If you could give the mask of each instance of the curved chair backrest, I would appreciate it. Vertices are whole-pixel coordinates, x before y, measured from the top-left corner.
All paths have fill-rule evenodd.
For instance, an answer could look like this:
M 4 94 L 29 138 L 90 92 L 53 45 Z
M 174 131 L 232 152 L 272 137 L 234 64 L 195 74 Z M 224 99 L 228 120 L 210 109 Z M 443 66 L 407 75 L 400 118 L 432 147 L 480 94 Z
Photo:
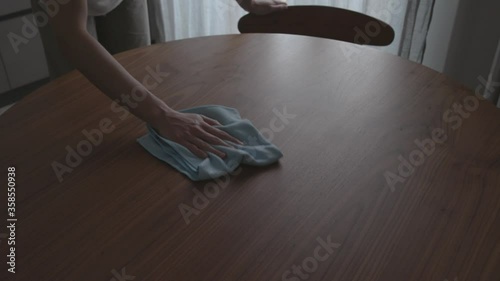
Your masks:
M 279 33 L 301 35 L 332 39 L 364 45 L 385 46 L 391 44 L 394 39 L 395 33 L 391 26 L 379 20 L 361 13 L 333 7 L 321 6 L 289 6 L 286 10 L 262 16 L 252 14 L 248 14 L 239 19 L 238 28 L 241 33 Z

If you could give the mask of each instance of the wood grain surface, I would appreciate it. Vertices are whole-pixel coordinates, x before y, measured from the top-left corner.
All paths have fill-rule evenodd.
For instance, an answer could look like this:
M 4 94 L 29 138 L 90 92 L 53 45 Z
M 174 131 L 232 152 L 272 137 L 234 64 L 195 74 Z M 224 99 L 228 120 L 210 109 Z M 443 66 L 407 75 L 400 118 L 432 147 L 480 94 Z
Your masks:
M 478 101 L 473 92 L 444 76 L 425 67 L 373 49 L 330 40 L 288 35 L 230 35 L 177 41 L 129 51 L 115 56 L 141 82 L 147 75 L 153 92 L 176 109 L 208 104 L 218 104 L 236 108 L 282 150 L 284 156 L 278 164 L 263 168 L 241 167 L 237 174 L 218 180 L 194 183 L 150 155 L 135 140 L 146 133 L 145 125 L 138 119 L 112 108 L 111 102 L 78 72 L 72 72 L 37 90 L 0 117 L 1 182 L 6 187 L 8 166 L 16 167 L 16 274 L 7 273 L 7 244 L 4 238 L 0 243 L 0 280 L 62 280 L 174 280 L 230 280 L 461 281 L 500 281 L 500 111 L 487 101 Z M 59 181 L 52 167 L 54 161 L 66 166 L 67 149 L 75 149 L 88 139 L 82 131 L 93 132 L 101 123 L 108 129 L 100 143 Z M 2 188 L 0 198 L 2 231 L 6 232 L 6 188 Z M 416 144 L 434 136 L 447 140 L 421 149 Z M 418 163 L 418 167 L 397 169 L 407 161 Z M 385 176 L 389 174 L 403 182 L 388 183 Z M 184 217 L 180 209 L 193 211 Z

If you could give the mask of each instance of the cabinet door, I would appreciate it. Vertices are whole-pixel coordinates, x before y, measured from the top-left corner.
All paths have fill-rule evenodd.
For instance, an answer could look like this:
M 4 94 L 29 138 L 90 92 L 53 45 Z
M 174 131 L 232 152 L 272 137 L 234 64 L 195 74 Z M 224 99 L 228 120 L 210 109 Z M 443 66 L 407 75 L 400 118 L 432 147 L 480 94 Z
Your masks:
M 31 8 L 30 0 L 0 0 L 0 16 L 2 16 L 10 14 Z
M 0 94 L 6 92 L 10 89 L 8 80 L 7 75 L 5 71 L 5 66 L 3 62 L 0 57 Z
M 30 22 L 34 25 L 32 14 L 23 16 L 0 22 L 0 38 L 5 38 L 8 40 L 0 40 L 0 49 L 12 89 L 49 77 L 47 64 L 41 39 L 36 26 L 33 28 L 27 28 Z

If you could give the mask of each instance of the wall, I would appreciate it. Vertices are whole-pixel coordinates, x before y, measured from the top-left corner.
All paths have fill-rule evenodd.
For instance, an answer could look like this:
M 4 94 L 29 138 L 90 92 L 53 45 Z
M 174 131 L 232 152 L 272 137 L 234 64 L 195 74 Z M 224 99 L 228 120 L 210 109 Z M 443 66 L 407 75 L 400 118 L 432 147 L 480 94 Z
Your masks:
M 500 10 L 500 1 L 484 0 L 462 0 L 457 14 L 457 19 L 453 33 L 450 49 L 448 55 L 444 72 L 459 81 L 472 88 L 476 87 L 478 83 L 478 76 L 487 77 L 491 69 L 495 54 L 500 38 L 500 17 L 497 15 Z
M 500 39 L 500 18 L 497 14 L 500 10 L 500 1 L 486 0 L 436 0 L 435 13 L 430 27 L 427 50 L 424 60 L 424 64 L 439 71 L 443 72 L 458 81 L 473 89 L 479 84 L 478 76 L 487 77 L 491 69 L 496 49 Z
M 440 0 L 436 0 L 433 17 L 428 34 L 426 51 L 424 57 L 423 64 L 439 72 L 443 72 L 445 68 L 446 60 L 450 44 L 456 17 L 460 0 L 448 0 L 444 1 Z

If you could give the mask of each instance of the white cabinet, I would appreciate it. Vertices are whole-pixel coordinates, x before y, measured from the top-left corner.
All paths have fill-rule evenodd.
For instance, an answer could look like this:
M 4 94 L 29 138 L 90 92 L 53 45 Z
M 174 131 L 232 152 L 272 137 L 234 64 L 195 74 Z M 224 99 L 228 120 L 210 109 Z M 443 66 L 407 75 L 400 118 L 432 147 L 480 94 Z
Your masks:
M 10 84 L 12 89 L 49 77 L 48 69 L 40 36 L 37 28 L 31 29 L 26 27 L 28 21 L 33 22 L 33 16 L 31 14 L 6 20 L 0 22 L 0 47 L 0 51 Z M 31 32 L 23 32 L 23 29 L 30 31 Z
M 0 57 L 0 94 L 10 90 L 10 88 L 8 78 L 3 64 Z

